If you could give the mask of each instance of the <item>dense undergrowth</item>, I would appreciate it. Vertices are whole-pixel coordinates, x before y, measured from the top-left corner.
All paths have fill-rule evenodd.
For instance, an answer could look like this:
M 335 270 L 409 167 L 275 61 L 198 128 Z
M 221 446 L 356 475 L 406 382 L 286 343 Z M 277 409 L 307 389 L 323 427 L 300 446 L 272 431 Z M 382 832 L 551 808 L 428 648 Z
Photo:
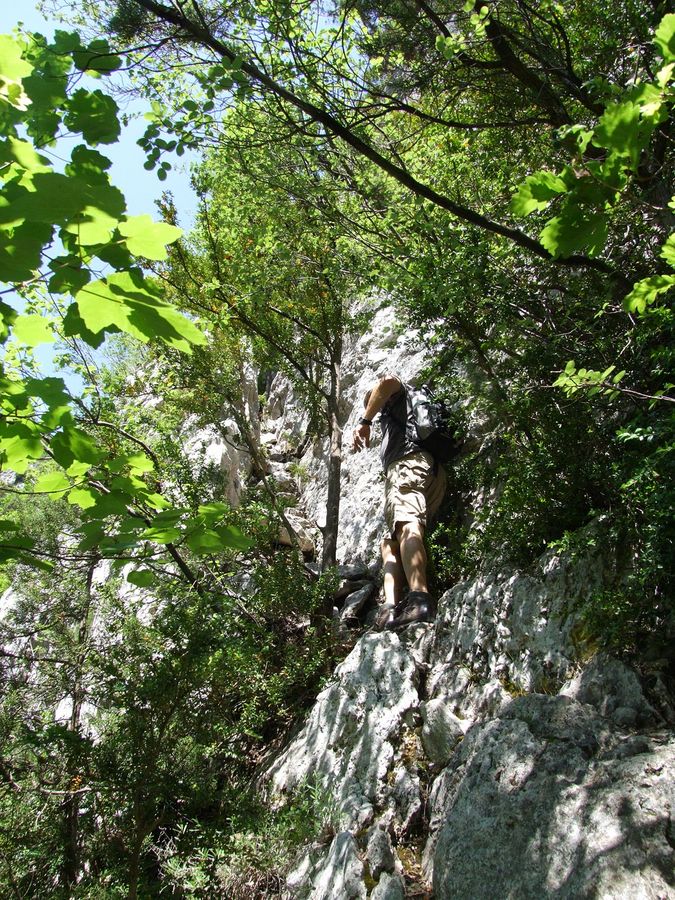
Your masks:
M 369 322 L 351 313 L 356 298 L 377 293 L 430 346 L 428 379 L 453 408 L 465 448 L 452 467 L 448 505 L 429 540 L 436 592 L 497 565 L 531 568 L 545 550 L 579 555 L 592 539 L 613 563 L 614 579 L 577 614 L 592 646 L 603 646 L 673 678 L 673 312 L 666 300 L 674 283 L 672 114 L 675 16 L 648 0 L 576 5 L 506 2 L 470 9 L 461 3 L 344 3 L 339 23 L 312 17 L 313 4 L 204 4 L 199 27 L 187 4 L 177 4 L 170 23 L 142 2 L 81 2 L 81 24 L 88 38 L 61 32 L 53 42 L 4 40 L 0 72 L 1 175 L 8 200 L 0 210 L 0 276 L 22 296 L 17 309 L 2 301 L 2 508 L 0 552 L 7 594 L 0 626 L 0 892 L 20 897 L 273 897 L 300 843 L 329 835 L 335 824 L 331 798 L 307 783 L 282 811 L 260 805 L 254 778 L 331 673 L 335 649 L 323 614 L 336 582 L 333 572 L 311 577 L 299 553 L 278 545 L 288 499 L 270 476 L 258 432 L 271 372 L 284 372 L 307 409 L 308 431 L 293 444 L 329 437 L 337 461 L 346 412 L 339 384 L 344 345 Z M 100 147 L 119 138 L 118 110 L 110 95 L 80 87 L 82 71 L 105 77 L 122 66 L 123 53 L 133 90 L 153 103 L 142 144 L 148 167 L 164 179 L 172 152 L 203 151 L 193 179 L 200 206 L 194 229 L 178 242 L 180 213 L 168 195 L 160 203 L 161 224 L 129 216 Z M 219 469 L 187 446 L 203 427 L 249 461 L 238 506 L 225 501 L 230 488 Z M 82 392 L 39 372 L 32 347 L 58 339 L 57 365 L 85 383 Z M 57 131 L 78 140 L 65 169 L 49 155 Z M 254 64 L 281 80 L 261 81 Z M 218 30 L 218 42 L 203 40 L 208 26 Z M 91 353 L 105 343 L 109 360 Z

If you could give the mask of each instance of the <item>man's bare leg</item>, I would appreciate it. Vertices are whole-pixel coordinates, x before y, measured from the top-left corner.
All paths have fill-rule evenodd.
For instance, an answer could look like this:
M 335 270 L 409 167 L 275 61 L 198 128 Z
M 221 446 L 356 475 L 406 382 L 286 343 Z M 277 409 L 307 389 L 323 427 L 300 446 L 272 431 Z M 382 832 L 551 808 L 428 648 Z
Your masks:
M 399 542 L 392 538 L 381 541 L 381 551 L 383 563 L 384 589 L 384 604 L 388 607 L 392 607 L 401 600 L 404 584 L 404 570 L 401 559 Z
M 433 620 L 436 611 L 435 604 L 429 595 L 426 574 L 427 556 L 423 540 L 423 527 L 418 521 L 397 523 L 395 533 L 398 540 L 402 567 L 410 588 L 405 603 L 385 625 L 386 629 L 397 630 L 404 629 L 407 625 L 427 623 Z
M 418 521 L 397 523 L 395 531 L 400 549 L 400 556 L 402 565 L 410 590 L 428 592 L 427 575 L 427 555 L 423 540 L 424 528 Z

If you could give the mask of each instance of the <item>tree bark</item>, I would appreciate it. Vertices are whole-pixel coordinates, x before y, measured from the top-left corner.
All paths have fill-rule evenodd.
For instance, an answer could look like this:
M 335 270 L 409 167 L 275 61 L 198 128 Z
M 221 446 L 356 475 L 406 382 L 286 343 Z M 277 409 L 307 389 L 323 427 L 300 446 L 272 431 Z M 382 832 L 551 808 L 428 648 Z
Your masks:
M 83 676 L 87 653 L 86 645 L 89 637 L 91 617 L 93 574 L 98 561 L 94 560 L 89 566 L 86 579 L 84 605 L 78 631 L 78 652 L 72 689 L 72 706 L 68 729 L 75 734 L 79 734 L 81 726 L 81 713 L 84 697 Z M 69 895 L 71 889 L 78 882 L 80 866 L 79 839 L 79 793 L 72 788 L 73 773 L 67 773 L 71 779 L 71 793 L 66 794 L 62 805 L 63 819 L 63 860 L 61 877 L 66 890 Z
M 330 443 L 328 467 L 328 480 L 326 510 L 326 521 L 323 536 L 323 548 L 321 564 L 322 571 L 335 566 L 337 541 L 339 523 L 341 463 L 342 459 L 342 433 L 339 410 L 341 395 L 341 368 L 342 340 L 338 335 L 335 351 L 330 370 L 330 388 L 328 402 L 328 416 Z

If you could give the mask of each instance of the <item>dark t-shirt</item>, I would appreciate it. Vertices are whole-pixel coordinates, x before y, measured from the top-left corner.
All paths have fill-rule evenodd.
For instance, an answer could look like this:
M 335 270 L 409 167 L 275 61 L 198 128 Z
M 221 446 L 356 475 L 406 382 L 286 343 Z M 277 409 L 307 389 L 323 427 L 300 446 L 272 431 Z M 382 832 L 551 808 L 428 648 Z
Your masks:
M 382 441 L 380 449 L 380 454 L 385 474 L 390 465 L 407 455 L 418 451 L 419 447 L 409 440 L 406 433 L 406 423 L 408 413 L 405 388 L 403 388 L 390 398 L 381 410 L 380 417 L 380 423 L 382 430 Z

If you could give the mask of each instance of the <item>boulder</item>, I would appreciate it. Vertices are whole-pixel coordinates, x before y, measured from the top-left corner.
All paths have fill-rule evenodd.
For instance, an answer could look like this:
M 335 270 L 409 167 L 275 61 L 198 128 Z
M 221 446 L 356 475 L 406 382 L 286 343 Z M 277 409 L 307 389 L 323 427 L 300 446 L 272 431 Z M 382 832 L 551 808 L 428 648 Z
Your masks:
M 672 808 L 675 795 L 675 737 L 669 735 L 667 740 L 642 752 L 639 744 L 628 750 L 597 711 L 566 696 L 552 697 L 533 695 L 510 701 L 497 718 L 472 728 L 431 790 L 430 836 L 425 853 L 425 873 L 432 878 L 435 896 L 493 900 L 497 884 L 502 898 L 537 900 L 542 897 L 663 898 L 675 896 L 675 853 L 672 840 Z
M 295 538 L 298 544 L 299 548 L 303 554 L 312 555 L 315 553 L 317 532 L 313 523 L 291 510 L 285 510 L 284 513 L 295 534 Z M 279 530 L 278 542 L 283 546 L 293 546 L 293 541 L 286 527 L 282 525 Z
M 324 854 L 319 854 L 310 852 L 304 856 L 301 862 L 287 878 L 286 885 L 291 897 L 295 900 L 361 900 L 365 900 L 367 893 L 364 881 L 363 865 L 359 856 L 355 840 L 348 831 L 337 834 Z
M 580 702 L 592 705 L 601 715 L 609 717 L 620 727 L 628 727 L 652 725 L 659 719 L 658 714 L 645 697 L 639 680 L 635 672 L 620 660 L 614 659 L 606 654 L 599 653 L 574 677 L 563 686 L 561 694 L 574 698 Z

